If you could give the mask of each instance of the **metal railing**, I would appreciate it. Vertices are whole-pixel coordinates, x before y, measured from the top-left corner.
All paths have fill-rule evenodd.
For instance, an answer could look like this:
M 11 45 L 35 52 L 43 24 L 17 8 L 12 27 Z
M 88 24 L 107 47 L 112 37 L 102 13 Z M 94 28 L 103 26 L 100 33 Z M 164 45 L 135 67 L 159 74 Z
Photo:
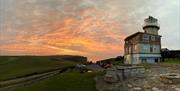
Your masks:
M 161 26 L 157 23 L 145 23 L 144 22 L 143 27 L 148 26 L 155 26 L 159 27 Z

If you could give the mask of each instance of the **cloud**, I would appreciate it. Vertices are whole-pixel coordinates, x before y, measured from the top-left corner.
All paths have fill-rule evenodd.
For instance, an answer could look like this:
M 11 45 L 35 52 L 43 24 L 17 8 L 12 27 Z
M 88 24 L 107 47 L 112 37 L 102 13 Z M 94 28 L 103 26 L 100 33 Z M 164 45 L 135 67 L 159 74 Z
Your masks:
M 123 46 L 124 42 L 123 39 L 127 36 L 135 32 L 139 31 L 143 31 L 141 27 L 143 23 L 143 19 L 150 15 L 157 17 L 162 25 L 161 27 L 160 33 L 166 36 L 172 36 L 168 34 L 168 28 L 175 32 L 178 32 L 180 22 L 175 20 L 179 19 L 179 13 L 172 11 L 172 9 L 179 10 L 180 5 L 178 0 L 171 1 L 167 0 L 158 0 L 155 4 L 153 0 L 146 1 L 144 0 L 125 0 L 127 1 L 121 0 L 6 0 L 6 13 L 3 14 L 3 18 L 0 18 L 0 22 L 5 21 L 0 25 L 4 27 L 1 31 L 0 36 L 0 48 L 1 54 L 35 54 L 39 55 L 52 54 L 78 54 L 88 56 L 90 60 L 94 60 L 116 56 L 123 55 Z M 179 35 L 168 40 L 163 38 L 163 45 L 170 47 L 167 42 L 173 39 L 180 40 Z M 177 49 L 179 44 L 174 44 L 173 48 Z M 166 17 L 170 17 L 173 16 L 169 21 Z M 168 12 L 166 11 L 168 8 Z

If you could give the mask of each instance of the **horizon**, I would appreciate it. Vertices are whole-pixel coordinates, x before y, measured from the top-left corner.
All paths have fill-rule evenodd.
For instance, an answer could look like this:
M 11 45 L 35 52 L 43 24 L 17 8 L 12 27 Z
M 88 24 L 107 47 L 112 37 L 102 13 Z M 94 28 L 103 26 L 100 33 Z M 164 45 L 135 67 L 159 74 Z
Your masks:
M 124 54 L 124 38 L 136 32 L 143 32 L 142 26 L 144 22 L 144 19 L 150 16 L 157 18 L 160 25 L 159 35 L 163 36 L 162 37 L 162 48 L 167 48 L 171 50 L 180 50 L 180 0 L 157 0 L 155 4 L 153 0 L 144 1 L 144 0 L 125 1 L 121 0 L 108 1 L 110 0 L 76 0 L 78 1 L 72 0 L 26 0 L 28 1 L 21 0 L 17 3 L 18 0 L 0 0 L 0 16 L 0 55 L 33 55 L 42 55 L 46 56 L 51 55 L 81 55 L 87 57 L 91 60 L 98 60 L 110 58 L 119 56 Z

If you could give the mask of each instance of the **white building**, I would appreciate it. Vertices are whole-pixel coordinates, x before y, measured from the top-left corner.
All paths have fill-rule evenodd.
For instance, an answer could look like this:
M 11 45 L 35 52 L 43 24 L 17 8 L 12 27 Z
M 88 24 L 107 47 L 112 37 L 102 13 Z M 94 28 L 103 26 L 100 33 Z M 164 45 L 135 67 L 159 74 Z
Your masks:
M 158 35 L 158 31 L 160 28 L 159 23 L 158 25 L 158 20 L 150 16 L 144 20 L 144 23 L 143 28 L 144 32 L 138 32 L 129 36 L 126 39 L 125 37 L 124 54 L 125 64 L 132 64 L 149 63 L 158 63 L 160 60 L 161 56 L 160 52 L 161 48 L 161 37 L 162 36 Z

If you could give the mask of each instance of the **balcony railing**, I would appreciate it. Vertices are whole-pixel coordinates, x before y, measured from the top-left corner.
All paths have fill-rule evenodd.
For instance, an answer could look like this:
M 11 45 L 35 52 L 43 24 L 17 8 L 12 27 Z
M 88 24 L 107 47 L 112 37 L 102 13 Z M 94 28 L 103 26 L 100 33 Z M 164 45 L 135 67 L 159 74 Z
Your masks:
M 144 22 L 143 27 L 150 26 L 155 26 L 159 27 L 161 26 L 157 23 L 145 23 Z

